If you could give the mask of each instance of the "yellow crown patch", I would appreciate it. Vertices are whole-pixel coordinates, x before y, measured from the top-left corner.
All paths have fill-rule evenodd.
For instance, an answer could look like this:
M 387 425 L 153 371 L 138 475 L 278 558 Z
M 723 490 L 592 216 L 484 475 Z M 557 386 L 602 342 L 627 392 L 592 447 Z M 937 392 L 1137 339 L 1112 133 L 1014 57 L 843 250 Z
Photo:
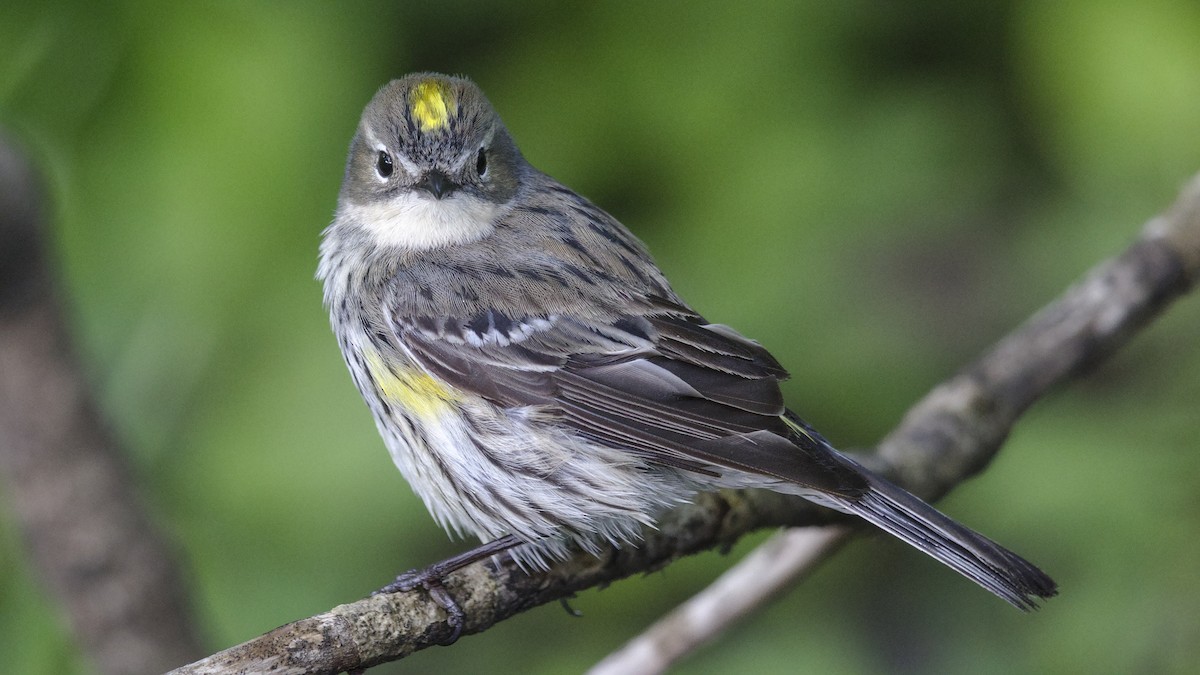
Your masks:
M 430 132 L 447 127 L 451 116 L 457 113 L 457 101 L 455 93 L 448 85 L 441 81 L 429 79 L 421 81 L 414 86 L 410 94 L 410 105 L 412 117 L 423 132 Z

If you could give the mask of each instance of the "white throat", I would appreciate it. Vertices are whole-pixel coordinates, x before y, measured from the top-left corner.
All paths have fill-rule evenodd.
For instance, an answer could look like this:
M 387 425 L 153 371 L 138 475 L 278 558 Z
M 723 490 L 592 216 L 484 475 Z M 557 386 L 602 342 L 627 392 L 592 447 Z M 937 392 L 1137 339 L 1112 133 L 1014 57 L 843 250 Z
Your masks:
M 403 193 L 386 201 L 368 204 L 345 204 L 340 208 L 339 219 L 350 220 L 369 233 L 378 245 L 420 250 L 465 243 L 481 239 L 494 229 L 494 221 L 503 207 L 458 192 L 440 200 L 416 191 Z

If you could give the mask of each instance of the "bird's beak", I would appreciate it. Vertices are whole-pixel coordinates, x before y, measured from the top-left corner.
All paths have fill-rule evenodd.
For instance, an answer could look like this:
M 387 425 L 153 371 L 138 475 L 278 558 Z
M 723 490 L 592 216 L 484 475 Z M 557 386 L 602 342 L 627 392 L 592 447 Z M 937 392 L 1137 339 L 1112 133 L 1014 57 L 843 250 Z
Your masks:
M 437 199 L 441 199 L 449 195 L 459 188 L 460 186 L 453 181 L 444 173 L 438 170 L 429 170 L 417 184 L 416 186 L 425 190 L 432 194 Z

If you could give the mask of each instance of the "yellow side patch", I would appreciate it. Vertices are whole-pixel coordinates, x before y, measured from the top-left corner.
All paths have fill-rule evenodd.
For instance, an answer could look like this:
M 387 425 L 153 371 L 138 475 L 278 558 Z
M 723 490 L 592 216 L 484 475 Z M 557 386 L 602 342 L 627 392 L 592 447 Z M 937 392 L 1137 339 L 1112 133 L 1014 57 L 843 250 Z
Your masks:
M 430 132 L 447 127 L 451 116 L 457 114 L 457 101 L 455 93 L 448 85 L 441 81 L 429 79 L 417 83 L 411 91 L 409 99 L 412 117 L 423 132 Z
M 379 354 L 374 351 L 368 351 L 365 355 L 369 371 L 377 390 L 382 397 L 422 417 L 433 417 L 439 415 L 453 402 L 458 400 L 458 395 L 422 371 L 412 368 L 393 369 L 385 365 Z

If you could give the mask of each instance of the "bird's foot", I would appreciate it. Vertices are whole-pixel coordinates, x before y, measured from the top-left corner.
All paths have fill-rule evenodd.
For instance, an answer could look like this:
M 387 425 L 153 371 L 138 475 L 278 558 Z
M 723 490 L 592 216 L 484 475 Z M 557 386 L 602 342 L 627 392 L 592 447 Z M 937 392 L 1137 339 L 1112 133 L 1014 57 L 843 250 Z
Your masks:
M 462 634 L 465 624 L 465 612 L 445 587 L 444 582 L 445 578 L 452 573 L 475 562 L 485 559 L 509 549 L 521 542 L 513 536 L 508 535 L 419 570 L 411 570 L 400 575 L 391 583 L 372 593 L 374 595 L 408 592 L 420 587 L 426 590 L 432 600 L 447 613 L 447 622 L 451 629 L 451 635 L 439 644 L 446 645 L 453 644 Z

